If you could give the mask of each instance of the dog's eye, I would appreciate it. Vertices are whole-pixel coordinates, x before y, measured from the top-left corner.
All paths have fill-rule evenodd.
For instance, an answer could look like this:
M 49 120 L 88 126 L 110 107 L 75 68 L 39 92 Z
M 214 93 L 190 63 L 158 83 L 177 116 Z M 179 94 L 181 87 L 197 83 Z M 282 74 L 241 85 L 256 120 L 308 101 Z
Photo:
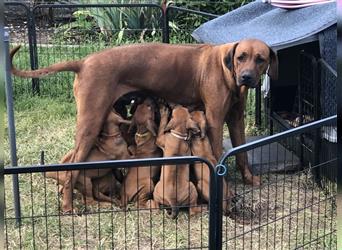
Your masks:
M 266 62 L 264 61 L 266 60 L 260 57 L 257 57 L 256 59 L 256 63 L 259 64 Z
M 246 55 L 247 54 L 242 53 L 244 54 L 241 54 L 241 55 L 237 57 L 238 61 L 243 61 L 245 59 Z

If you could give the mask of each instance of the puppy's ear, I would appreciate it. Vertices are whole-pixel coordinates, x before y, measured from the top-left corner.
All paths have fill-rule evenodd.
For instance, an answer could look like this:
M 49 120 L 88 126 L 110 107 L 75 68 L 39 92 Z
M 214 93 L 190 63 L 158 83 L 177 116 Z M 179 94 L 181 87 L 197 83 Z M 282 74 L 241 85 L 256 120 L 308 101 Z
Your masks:
M 147 121 L 146 126 L 147 130 L 151 132 L 153 135 L 153 136 L 157 136 L 156 130 L 156 126 L 154 122 L 150 119 L 148 120 Z
M 188 119 L 186 124 L 186 128 L 192 132 L 194 134 L 196 134 L 200 132 L 200 129 L 196 122 L 191 119 Z
M 270 64 L 268 72 L 268 74 L 272 80 L 277 80 L 278 78 L 278 58 L 275 52 L 270 48 Z
M 164 130 L 164 132 L 167 132 L 174 128 L 175 124 L 175 123 L 174 119 L 171 119 L 166 126 Z
M 233 72 L 234 70 L 234 57 L 236 48 L 238 44 L 239 43 L 235 43 L 226 56 L 225 55 L 224 62 L 225 64 L 228 69 Z

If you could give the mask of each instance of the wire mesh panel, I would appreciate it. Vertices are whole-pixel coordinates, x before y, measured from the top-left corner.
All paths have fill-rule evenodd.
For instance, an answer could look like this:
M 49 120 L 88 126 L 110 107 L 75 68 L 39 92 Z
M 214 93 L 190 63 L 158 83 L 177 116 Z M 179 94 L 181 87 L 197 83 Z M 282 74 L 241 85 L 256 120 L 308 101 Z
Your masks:
M 209 227 L 208 202 L 194 203 L 190 200 L 190 182 L 186 185 L 181 185 L 181 182 L 175 181 L 175 187 L 165 186 L 165 194 L 161 194 L 166 200 L 170 189 L 177 189 L 175 207 L 178 211 L 175 217 L 171 218 L 170 205 L 154 205 L 154 185 L 147 185 L 149 177 L 142 178 L 135 176 L 127 181 L 126 172 L 138 167 L 143 171 L 152 171 L 152 166 L 147 166 L 146 161 L 139 166 L 139 162 L 135 163 L 129 168 L 102 168 L 81 170 L 73 196 L 72 213 L 62 213 L 61 208 L 63 204 L 62 198 L 64 190 L 61 185 L 65 180 L 66 171 L 49 171 L 49 166 L 43 167 L 42 166 L 19 169 L 21 208 L 21 221 L 18 225 L 13 210 L 13 205 L 9 171 L 5 178 L 5 192 L 6 196 L 5 209 L 5 249 L 42 249 L 46 248 L 59 249 L 68 249 L 72 248 L 81 249 L 87 248 L 116 249 L 153 249 L 208 248 Z M 183 160 L 182 164 L 177 164 L 170 161 L 165 163 L 164 167 L 173 168 L 178 172 L 191 167 Z M 132 195 L 129 203 L 124 207 L 122 200 L 127 192 Z M 190 160 L 189 163 L 199 164 L 204 168 L 209 168 L 206 164 L 199 161 Z M 162 182 L 162 178 L 159 174 L 156 183 Z M 189 215 L 189 210 L 196 210 L 196 214 Z M 59 165 L 55 165 L 54 170 L 63 168 Z M 152 162 L 154 168 L 162 166 Z M 121 165 L 126 166 L 123 160 Z M 135 186 L 140 188 L 134 190 Z
M 134 43 L 153 42 L 162 42 L 162 23 L 163 25 L 162 12 L 160 6 L 151 4 L 100 4 L 84 5 L 80 4 L 78 5 L 38 5 L 33 12 L 35 18 L 36 30 L 36 37 L 38 61 L 38 68 L 45 67 L 51 64 L 67 60 L 76 60 L 84 57 L 94 52 L 102 50 L 110 47 Z M 72 92 L 73 74 L 69 73 L 62 73 L 45 79 L 40 79 L 41 94 L 52 96 L 66 96 L 67 99 L 72 97 Z
M 22 47 L 21 49 L 23 52 L 15 58 L 14 62 L 17 67 L 22 68 L 31 69 L 31 65 L 33 64 L 32 44 L 30 44 L 30 38 L 29 33 L 32 32 L 32 28 L 30 24 L 30 11 L 27 6 L 23 4 L 19 3 L 5 3 L 4 18 L 5 21 L 4 24 L 9 29 L 10 37 L 10 42 L 12 46 L 21 45 Z M 33 82 L 32 79 L 25 79 L 14 77 L 13 80 L 13 85 L 14 95 L 19 96 L 24 94 L 32 93 Z
M 317 172 L 332 173 L 336 172 L 337 160 L 336 150 L 325 152 L 325 155 L 314 162 L 303 163 L 295 151 L 291 151 L 283 146 L 285 141 L 287 145 L 292 143 L 296 144 L 303 133 L 313 133 L 322 129 L 323 125 L 308 129 L 277 139 L 272 140 L 264 139 L 265 143 L 257 143 L 246 146 L 246 150 L 242 149 L 236 153 L 232 153 L 226 160 L 232 190 L 235 195 L 232 204 L 232 213 L 230 217 L 223 218 L 223 247 L 229 249 L 336 249 L 336 195 L 337 187 L 336 180 L 330 179 L 326 175 L 322 178 L 317 176 Z M 254 187 L 247 185 L 241 176 L 235 156 L 238 152 L 246 152 L 252 173 L 261 177 L 261 187 Z M 335 125 L 336 120 L 328 124 Z M 322 133 L 317 134 L 322 137 Z

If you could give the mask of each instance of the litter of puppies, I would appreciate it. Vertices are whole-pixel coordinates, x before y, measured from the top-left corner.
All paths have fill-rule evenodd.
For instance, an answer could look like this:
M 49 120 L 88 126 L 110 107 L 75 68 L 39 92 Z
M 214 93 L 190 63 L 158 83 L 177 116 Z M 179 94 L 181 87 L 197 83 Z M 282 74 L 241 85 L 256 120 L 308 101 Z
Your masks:
M 195 109 L 167 103 L 163 100 L 141 95 L 139 96 L 134 95 L 131 100 L 120 99 L 109 113 L 100 133 L 88 156 L 87 161 L 99 161 L 125 159 L 184 156 L 194 155 L 208 159 L 213 164 L 217 164 L 207 134 L 207 124 L 204 112 L 199 110 L 188 110 Z M 168 215 L 172 218 L 176 218 L 179 212 L 179 207 L 189 208 L 190 216 L 207 210 L 203 207 L 203 203 L 207 204 L 209 200 L 209 189 L 210 175 L 208 167 L 200 164 L 191 165 L 187 164 L 133 167 L 128 169 L 101 169 L 83 170 L 78 177 L 75 188 L 82 195 L 84 204 L 106 206 L 114 205 L 126 210 L 129 202 L 133 203 L 140 208 L 150 208 L 157 209 L 165 206 L 169 211 Z M 55 179 L 60 186 L 60 193 L 64 192 L 64 184 L 67 175 L 66 171 L 46 173 L 46 177 Z M 226 215 L 229 211 L 229 201 L 231 197 L 227 183 L 224 180 L 224 199 L 223 210 Z M 71 150 L 62 158 L 61 163 L 68 163 L 74 151 Z

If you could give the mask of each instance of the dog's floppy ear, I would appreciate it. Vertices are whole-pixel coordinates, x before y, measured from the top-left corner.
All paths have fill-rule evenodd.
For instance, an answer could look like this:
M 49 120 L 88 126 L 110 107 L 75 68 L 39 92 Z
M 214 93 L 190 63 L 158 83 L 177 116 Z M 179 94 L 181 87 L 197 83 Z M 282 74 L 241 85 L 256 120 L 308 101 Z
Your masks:
M 278 58 L 275 52 L 270 48 L 270 64 L 268 72 L 269 77 L 273 80 L 277 80 L 278 78 Z
M 228 69 L 233 72 L 234 70 L 234 57 L 236 48 L 239 43 L 235 43 L 226 56 L 225 55 L 224 62 L 225 64 Z
M 148 120 L 147 121 L 146 126 L 147 130 L 151 132 L 153 135 L 153 136 L 157 136 L 156 130 L 156 126 L 154 122 L 150 119 Z
M 192 133 L 195 134 L 196 134 L 200 132 L 200 129 L 196 122 L 191 119 L 188 119 L 186 123 L 186 127 L 189 131 L 190 129 Z
M 174 128 L 175 124 L 175 123 L 174 119 L 171 119 L 166 126 L 164 130 L 164 132 L 167 132 Z

